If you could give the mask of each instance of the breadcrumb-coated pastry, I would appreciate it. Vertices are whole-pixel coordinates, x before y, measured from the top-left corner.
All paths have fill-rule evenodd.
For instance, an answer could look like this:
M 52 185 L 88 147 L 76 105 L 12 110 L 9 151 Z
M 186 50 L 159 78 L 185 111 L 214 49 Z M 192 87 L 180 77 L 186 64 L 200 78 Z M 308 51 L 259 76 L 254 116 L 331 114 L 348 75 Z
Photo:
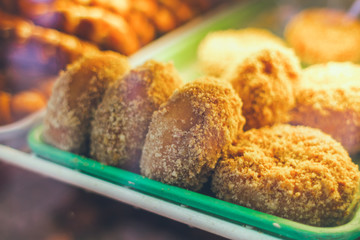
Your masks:
M 246 29 L 233 30 L 235 29 L 211 32 L 202 40 L 198 48 L 197 56 L 199 65 L 203 72 L 209 75 L 218 77 L 222 75 L 228 67 L 235 62 L 241 61 L 255 52 L 266 47 L 285 46 L 285 42 L 281 39 L 266 29 L 254 28 L 244 28 Z
M 218 198 L 253 209 L 299 222 L 316 226 L 333 226 L 343 223 L 350 214 L 358 195 L 360 173 L 358 167 L 351 159 L 341 144 L 320 130 L 303 126 L 293 126 L 284 124 L 258 129 L 252 129 L 243 133 L 236 142 L 232 145 L 216 167 L 212 182 L 212 189 Z
M 211 77 L 204 77 L 186 84 L 174 93 L 166 103 L 161 106 L 159 110 L 154 112 L 144 146 L 140 163 L 141 173 L 145 176 L 169 184 L 193 190 L 199 190 L 208 179 L 223 151 L 233 140 L 236 134 L 242 132 L 242 130 L 245 120 L 241 112 L 242 103 L 240 99 L 229 84 L 215 79 Z
M 290 111 L 291 119 L 290 123 L 296 125 L 305 125 L 320 129 L 329 134 L 335 139 L 341 142 L 344 147 L 348 150 L 350 154 L 354 154 L 360 151 L 360 65 L 348 62 L 343 63 L 331 62 L 330 63 L 313 65 L 305 69 L 298 89 L 296 92 L 296 107 Z
M 253 128 L 259 128 L 265 126 L 288 121 L 288 111 L 293 108 L 295 103 L 294 88 L 298 83 L 301 71 L 300 63 L 295 54 L 290 49 L 282 48 L 272 48 L 270 49 L 264 49 L 254 53 L 243 61 L 229 68 L 228 72 L 224 74 L 223 78 L 231 83 L 235 90 L 239 95 L 243 102 L 243 114 L 246 119 L 245 130 Z
M 161 104 L 165 102 L 182 83 L 179 75 L 171 63 L 166 64 L 157 62 L 153 60 L 149 60 L 144 64 L 132 70 L 120 79 L 107 90 L 101 103 L 95 112 L 91 135 L 90 152 L 91 156 L 101 162 L 134 171 L 139 173 L 139 160 L 153 112 L 159 108 Z
M 66 71 L 62 72 L 53 87 L 53 92 L 49 100 L 44 121 L 43 137 L 46 142 L 60 149 L 73 152 L 79 154 L 87 154 L 89 145 L 90 129 L 91 125 L 90 123 L 93 118 L 93 114 L 101 100 L 107 87 L 113 83 L 131 68 L 126 57 L 120 54 L 113 52 L 104 52 L 102 53 L 84 57 L 67 67 Z
M 320 63 L 325 63 L 329 61 L 337 61 L 341 62 L 346 61 L 360 62 L 360 21 L 347 15 L 346 12 L 340 10 L 325 8 L 310 8 L 302 11 L 295 15 L 286 26 L 284 34 L 286 39 L 290 46 L 292 46 L 297 54 L 305 65 L 308 65 Z

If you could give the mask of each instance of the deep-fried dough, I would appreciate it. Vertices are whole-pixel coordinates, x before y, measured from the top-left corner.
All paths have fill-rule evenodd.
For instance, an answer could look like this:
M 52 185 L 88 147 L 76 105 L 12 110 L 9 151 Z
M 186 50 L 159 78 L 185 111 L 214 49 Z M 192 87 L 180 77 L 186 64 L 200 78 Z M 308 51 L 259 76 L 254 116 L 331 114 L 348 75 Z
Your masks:
M 90 131 L 90 122 L 93 118 L 93 113 L 100 102 L 107 87 L 129 70 L 130 67 L 126 57 L 114 52 L 103 52 L 103 53 L 85 57 L 68 66 L 67 70 L 61 73 L 53 87 L 53 93 L 48 101 L 47 112 L 44 121 L 43 137 L 46 142 L 60 149 L 80 154 L 87 154 Z
M 239 95 L 243 102 L 243 114 L 246 119 L 245 131 L 252 128 L 260 128 L 260 127 L 288 121 L 288 111 L 294 106 L 295 100 L 293 89 L 298 83 L 300 72 L 300 64 L 297 58 L 293 52 L 285 48 L 277 48 L 272 49 L 264 49 L 254 53 L 243 61 L 233 66 L 223 76 L 225 80 L 230 81 L 235 90 Z
M 140 163 L 141 173 L 147 177 L 170 184 L 194 190 L 199 190 L 206 181 L 214 168 L 222 152 L 231 142 L 237 133 L 241 132 L 245 121 L 241 113 L 242 103 L 240 99 L 228 83 L 218 81 L 210 77 L 205 77 L 189 83 L 174 93 L 166 103 L 161 106 L 159 110 L 154 113 L 150 124 L 149 131 L 146 138 Z
M 298 125 L 305 125 L 318 128 L 329 134 L 334 138 L 342 143 L 345 148 L 352 154 L 359 152 L 360 146 L 360 66 L 352 63 L 341 63 L 329 62 L 331 63 L 314 65 L 309 67 L 303 71 L 302 79 L 296 92 L 296 106 L 291 112 L 291 123 Z
M 95 113 L 91 135 L 91 156 L 101 162 L 134 171 L 138 172 L 139 166 L 139 160 L 153 112 L 158 109 L 160 105 L 168 99 L 176 88 L 180 87 L 181 83 L 180 77 L 172 64 L 165 64 L 150 60 L 143 65 L 132 70 L 120 79 L 106 91 L 104 98 Z
M 201 42 L 198 49 L 198 60 L 199 66 L 206 74 L 218 77 L 222 75 L 229 66 L 236 62 L 240 61 L 257 51 L 265 47 L 284 46 L 285 42 L 281 39 L 267 30 L 258 28 L 244 28 L 246 29 L 232 30 L 227 30 L 212 32 L 207 35 Z
M 345 149 L 336 141 L 328 135 L 317 129 L 301 126 L 284 125 L 249 130 L 240 136 L 238 141 L 234 143 L 227 153 L 219 162 L 213 175 L 212 188 L 218 198 L 260 211 L 314 226 L 333 226 L 342 223 L 351 212 L 352 203 L 355 201 L 359 186 L 360 173 L 357 165 L 353 163 Z
M 313 8 L 304 10 L 299 13 L 290 21 L 286 27 L 284 35 L 288 43 L 292 46 L 302 62 L 308 65 L 319 63 L 324 63 L 330 61 L 352 61 L 356 62 L 360 61 L 360 22 L 358 19 L 349 17 L 346 13 L 340 10 L 321 8 Z

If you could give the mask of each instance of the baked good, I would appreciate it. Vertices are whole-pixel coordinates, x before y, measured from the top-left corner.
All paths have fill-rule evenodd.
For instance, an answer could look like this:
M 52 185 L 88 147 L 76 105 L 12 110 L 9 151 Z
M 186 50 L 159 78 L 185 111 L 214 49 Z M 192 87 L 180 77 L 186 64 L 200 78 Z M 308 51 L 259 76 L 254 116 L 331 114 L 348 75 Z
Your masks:
M 300 63 L 295 54 L 290 49 L 282 48 L 265 48 L 252 54 L 241 62 L 230 67 L 226 73 L 224 73 L 223 78 L 231 83 L 235 90 L 239 95 L 243 102 L 243 114 L 246 119 L 245 130 L 267 126 L 277 123 L 286 122 L 289 120 L 288 111 L 294 107 L 295 101 L 294 89 L 298 83 L 301 71 Z
M 258 129 L 252 129 L 243 133 L 233 144 L 219 162 L 216 167 L 212 182 L 212 189 L 218 198 L 256 210 L 306 224 L 325 227 L 338 225 L 345 222 L 350 215 L 358 194 L 360 174 L 358 166 L 354 164 L 346 151 L 341 144 L 328 135 L 317 129 L 302 126 L 280 125 Z
M 296 93 L 296 104 L 290 113 L 290 123 L 296 125 L 304 125 L 320 129 L 329 134 L 338 141 L 352 154 L 359 152 L 360 148 L 360 84 L 359 80 L 360 76 L 360 66 L 356 64 L 348 62 L 343 63 L 333 62 L 328 62 L 330 63 L 313 65 L 305 69 Z
M 295 15 L 286 26 L 284 34 L 286 39 L 289 44 L 295 51 L 305 65 L 308 65 L 320 63 L 325 63 L 329 61 L 335 61 L 342 62 L 347 61 L 360 62 L 360 45 L 358 44 L 360 41 L 360 22 L 358 19 L 350 17 L 346 12 L 337 9 L 323 8 L 310 8 L 302 11 Z
M 164 103 L 181 84 L 181 80 L 173 65 L 169 63 L 166 64 L 150 60 L 141 65 L 133 69 L 121 78 L 107 90 L 102 101 L 95 112 L 92 125 L 90 151 L 90 156 L 103 163 L 138 172 L 139 166 L 139 160 L 153 112 L 158 109 L 161 104 Z
M 285 46 L 285 41 L 278 37 L 266 29 L 254 28 L 245 28 L 236 30 L 234 29 L 211 32 L 203 39 L 199 45 L 197 55 L 199 67 L 204 73 L 209 75 L 219 77 L 235 62 L 239 62 L 251 55 L 255 52 L 266 47 Z
M 223 151 L 231 142 L 237 133 L 241 132 L 244 124 L 245 120 L 241 113 L 242 102 L 229 84 L 210 77 L 204 77 L 186 84 L 172 95 L 167 102 L 160 106 L 160 109 L 154 112 L 146 138 L 140 162 L 141 173 L 145 176 L 168 184 L 175 185 L 188 189 L 199 190 L 208 179 Z
M 101 101 L 106 89 L 130 69 L 127 58 L 115 52 L 102 52 L 104 53 L 86 56 L 67 67 L 66 71 L 62 72 L 53 87 L 53 93 L 50 98 L 47 107 L 47 111 L 44 119 L 43 138 L 46 142 L 60 149 L 80 154 L 87 154 L 91 129 L 91 122 L 94 112 Z

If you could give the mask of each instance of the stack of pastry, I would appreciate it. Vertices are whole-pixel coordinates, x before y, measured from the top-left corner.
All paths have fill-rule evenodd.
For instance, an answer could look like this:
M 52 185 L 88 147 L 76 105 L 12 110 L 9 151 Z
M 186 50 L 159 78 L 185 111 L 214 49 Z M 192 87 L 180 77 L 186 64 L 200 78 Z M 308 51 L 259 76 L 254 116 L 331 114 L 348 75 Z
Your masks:
M 228 69 L 222 78 L 204 76 L 183 85 L 173 65 L 150 60 L 138 67 L 130 69 L 125 57 L 112 52 L 97 54 L 83 58 L 70 65 L 57 79 L 48 106 L 44 123 L 43 140 L 61 149 L 85 155 L 105 164 L 127 169 L 158 181 L 196 191 L 200 190 L 209 180 L 213 192 L 218 198 L 271 214 L 314 226 L 334 226 L 345 222 L 350 216 L 359 191 L 360 172 L 341 143 L 319 129 L 307 126 L 293 126 L 287 123 L 291 118 L 291 110 L 296 109 L 297 89 L 301 84 L 300 64 L 293 52 L 281 45 L 276 47 L 259 49 Z
M 98 0 L 51 0 L 47 1 L 19 0 L 10 1 L 6 0 L 0 0 L 0 66 L 1 70 L 0 89 L 0 125 L 8 124 L 44 107 L 48 95 L 41 90 L 52 84 L 47 82 L 55 77 L 68 64 L 73 62 L 84 55 L 92 54 L 100 50 L 113 50 L 125 55 L 130 55 L 159 36 L 174 29 L 187 21 L 219 4 L 220 0 L 181 1 L 157 0 L 122 0 L 118 1 Z M 26 99 L 28 103 L 23 102 L 28 107 L 19 109 L 19 103 Z

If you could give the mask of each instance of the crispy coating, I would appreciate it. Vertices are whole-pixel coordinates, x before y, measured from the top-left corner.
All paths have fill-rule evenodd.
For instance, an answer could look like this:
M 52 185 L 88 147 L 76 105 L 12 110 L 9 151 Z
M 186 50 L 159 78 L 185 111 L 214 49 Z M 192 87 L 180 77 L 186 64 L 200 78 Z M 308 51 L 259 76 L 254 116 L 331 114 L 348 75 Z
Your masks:
M 94 111 L 100 102 L 107 87 L 129 70 L 130 67 L 126 57 L 114 52 L 103 52 L 103 53 L 85 57 L 67 67 L 66 71 L 61 73 L 53 87 L 53 93 L 48 102 L 47 111 L 44 121 L 43 137 L 46 142 L 60 149 L 80 154 L 87 154 L 90 131 L 90 121 L 92 120 Z
M 187 84 L 173 94 L 167 102 L 160 107 L 160 109 L 153 114 L 148 133 L 146 138 L 140 163 L 141 173 L 145 176 L 168 184 L 175 185 L 189 189 L 195 190 L 199 190 L 206 181 L 213 170 L 222 152 L 231 142 L 237 133 L 242 132 L 242 130 L 245 120 L 241 113 L 242 102 L 228 83 L 222 82 L 210 77 L 203 77 Z
M 293 88 L 298 84 L 301 69 L 300 64 L 296 56 L 291 50 L 284 48 L 275 48 L 271 49 L 264 49 L 254 53 L 243 61 L 235 65 L 223 76 L 225 80 L 230 81 L 235 90 L 239 95 L 243 102 L 243 114 L 246 119 L 245 131 L 252 128 L 260 128 L 260 127 L 288 121 L 288 111 L 294 106 L 295 100 Z
M 330 61 L 352 61 L 356 62 L 360 61 L 360 22 L 358 19 L 349 17 L 344 11 L 324 8 L 310 8 L 302 11 L 293 17 L 293 18 L 286 26 L 284 35 L 287 41 L 293 48 L 303 63 L 308 65 L 320 63 L 324 63 Z
M 229 66 L 236 62 L 241 61 L 255 52 L 265 47 L 280 46 L 284 46 L 285 42 L 281 39 L 267 30 L 258 28 L 244 28 L 246 29 L 234 30 L 223 30 L 209 33 L 200 43 L 197 54 L 199 66 L 206 74 L 218 77 L 222 75 Z
M 106 91 L 104 98 L 95 113 L 94 120 L 92 124 L 90 151 L 92 157 L 103 163 L 120 167 L 137 172 L 139 172 L 139 160 L 153 112 L 158 109 L 160 105 L 168 99 L 176 88 L 180 87 L 182 81 L 172 64 L 165 64 L 150 60 L 144 64 L 132 70 L 120 79 Z
M 293 126 L 285 124 L 275 125 L 275 126 L 249 130 L 239 137 L 229 150 L 219 162 L 214 173 L 212 184 L 212 189 L 220 199 L 234 203 L 260 211 L 314 226 L 333 226 L 343 223 L 350 214 L 358 195 L 360 173 L 357 165 L 353 163 L 345 149 L 335 140 L 320 130 L 303 126 Z
M 334 138 L 342 143 L 345 148 L 352 154 L 359 152 L 360 146 L 360 66 L 349 62 L 345 63 L 341 63 L 329 62 L 331 63 L 312 65 L 304 70 L 301 82 L 296 93 L 296 106 L 291 112 L 291 124 L 300 125 L 304 125 L 318 128 L 329 134 Z

